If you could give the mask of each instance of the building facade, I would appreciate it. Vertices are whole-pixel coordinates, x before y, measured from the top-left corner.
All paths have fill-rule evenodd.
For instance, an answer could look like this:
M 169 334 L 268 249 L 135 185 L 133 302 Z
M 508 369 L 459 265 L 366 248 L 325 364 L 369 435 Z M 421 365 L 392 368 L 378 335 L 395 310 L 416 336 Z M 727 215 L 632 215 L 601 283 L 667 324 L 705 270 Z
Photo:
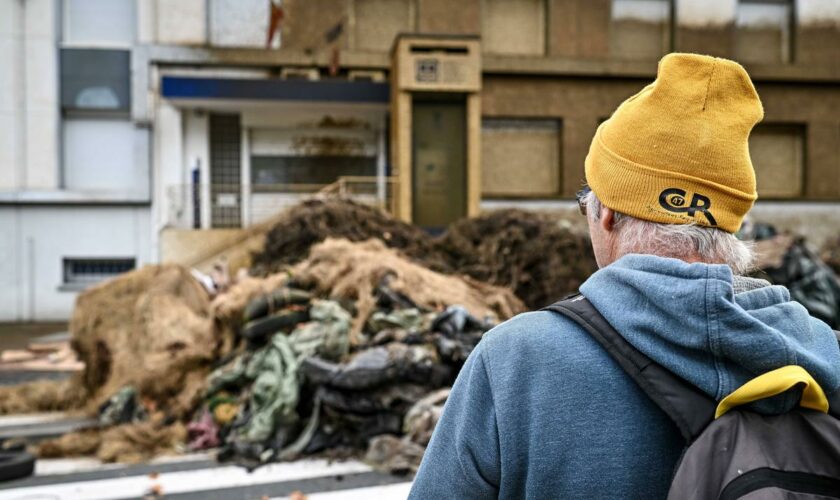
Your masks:
M 751 74 L 765 107 L 765 118 L 749 140 L 761 194 L 755 217 L 808 234 L 816 244 L 840 231 L 840 0 L 462 0 L 456 3 L 439 0 L 0 0 L 0 322 L 68 318 L 76 292 L 96 280 L 148 263 L 171 260 L 194 264 L 241 237 L 243 228 L 265 220 L 301 197 L 332 185 L 388 207 L 403 217 L 432 227 L 474 211 L 513 206 L 569 213 L 582 180 L 584 159 L 596 127 L 624 100 L 655 77 L 658 58 L 671 51 L 704 53 L 739 60 Z M 394 71 L 411 58 L 413 84 L 399 84 Z M 467 79 L 477 71 L 475 85 L 436 85 L 437 78 Z M 395 49 L 401 33 L 416 34 L 405 51 Z M 401 211 L 398 198 L 415 200 Z

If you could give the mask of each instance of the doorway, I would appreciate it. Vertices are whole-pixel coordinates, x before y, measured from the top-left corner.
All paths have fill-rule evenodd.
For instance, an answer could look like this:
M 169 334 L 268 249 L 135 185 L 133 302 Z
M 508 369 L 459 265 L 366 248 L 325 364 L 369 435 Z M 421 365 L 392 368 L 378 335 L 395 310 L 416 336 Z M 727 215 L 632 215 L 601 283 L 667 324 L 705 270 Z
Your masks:
M 412 116 L 412 211 L 414 224 L 433 230 L 441 229 L 452 222 L 465 216 L 467 212 L 466 135 L 466 100 L 463 96 L 435 95 L 415 95 L 413 99 Z

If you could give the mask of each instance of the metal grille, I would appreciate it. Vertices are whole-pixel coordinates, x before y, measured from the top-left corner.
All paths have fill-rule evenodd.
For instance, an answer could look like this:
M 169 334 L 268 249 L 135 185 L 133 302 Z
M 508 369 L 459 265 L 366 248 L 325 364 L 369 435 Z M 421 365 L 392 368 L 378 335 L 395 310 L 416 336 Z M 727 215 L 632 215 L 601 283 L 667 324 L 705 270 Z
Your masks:
M 64 284 L 78 285 L 93 284 L 126 272 L 133 270 L 136 266 L 135 258 L 64 258 L 63 263 Z
M 211 114 L 209 122 L 210 128 L 210 167 L 211 197 L 211 223 L 213 228 L 236 228 L 241 226 L 241 133 L 240 116 L 233 114 Z

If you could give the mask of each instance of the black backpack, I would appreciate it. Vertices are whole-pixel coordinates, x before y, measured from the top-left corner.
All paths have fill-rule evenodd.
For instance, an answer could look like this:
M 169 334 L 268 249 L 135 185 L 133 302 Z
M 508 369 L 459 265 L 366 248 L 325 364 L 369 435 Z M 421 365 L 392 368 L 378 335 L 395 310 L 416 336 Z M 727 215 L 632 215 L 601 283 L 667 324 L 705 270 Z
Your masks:
M 650 359 L 627 342 L 606 320 L 583 295 L 576 295 L 544 308 L 573 320 L 587 331 L 643 390 L 674 421 L 687 443 L 674 472 L 668 496 L 668 500 L 713 499 L 819 499 L 840 498 L 840 390 L 827 398 L 820 387 L 802 367 L 792 366 L 772 371 L 749 382 L 725 398 L 720 403 Z M 785 414 L 768 416 L 738 408 L 743 404 L 799 388 L 803 390 L 800 407 Z

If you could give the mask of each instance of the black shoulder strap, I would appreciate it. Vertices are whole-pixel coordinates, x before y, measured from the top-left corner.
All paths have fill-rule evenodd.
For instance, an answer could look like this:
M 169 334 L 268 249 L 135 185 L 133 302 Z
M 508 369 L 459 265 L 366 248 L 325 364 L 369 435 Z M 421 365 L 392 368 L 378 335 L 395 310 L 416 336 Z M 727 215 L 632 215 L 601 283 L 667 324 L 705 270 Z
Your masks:
M 661 366 L 636 349 L 619 334 L 583 295 L 576 295 L 553 304 L 543 309 L 562 314 L 581 326 L 613 357 L 624 370 L 642 389 L 675 423 L 686 441 L 690 443 L 698 436 L 713 419 L 717 403 L 703 392 Z

